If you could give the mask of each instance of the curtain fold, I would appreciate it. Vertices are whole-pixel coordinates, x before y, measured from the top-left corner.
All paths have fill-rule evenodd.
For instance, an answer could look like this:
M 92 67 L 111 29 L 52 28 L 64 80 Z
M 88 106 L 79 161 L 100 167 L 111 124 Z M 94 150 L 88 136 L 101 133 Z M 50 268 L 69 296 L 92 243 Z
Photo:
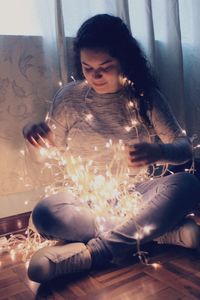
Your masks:
M 62 0 L 55 0 L 55 19 L 56 35 L 58 54 L 58 61 L 60 73 L 60 77 L 62 85 L 65 85 L 68 81 L 67 63 L 66 61 L 67 57 L 66 52 L 66 42 L 64 26 L 63 12 L 62 5 Z
M 129 17 L 131 26 L 131 30 L 133 35 L 138 41 L 143 50 L 148 58 L 151 64 L 155 67 L 155 43 L 154 26 L 153 22 L 152 5 L 151 0 L 140 0 L 142 1 L 134 0 L 129 0 Z
M 200 4 L 198 0 L 181 0 L 180 2 L 179 0 L 180 19 L 182 37 L 183 59 L 184 81 L 184 105 L 186 114 L 185 115 L 188 133 L 191 135 L 195 133 L 198 135 L 197 141 L 200 142 L 200 117 L 199 119 L 200 111 L 200 51 L 200 33 L 199 29 L 200 23 Z M 197 153 L 199 157 L 200 153 Z
M 118 16 L 125 22 L 129 29 L 131 29 L 129 13 L 129 4 L 128 0 L 116 0 L 116 11 Z
M 153 66 L 157 76 L 162 92 L 164 93 L 181 125 L 191 137 L 195 133 L 200 134 L 200 122 L 196 112 L 199 112 L 199 94 L 200 78 L 199 70 L 200 52 L 199 54 L 200 35 L 199 31 L 200 21 L 199 17 L 200 9 L 199 0 L 194 0 L 129 0 L 129 16 L 132 32 L 142 47 L 147 57 Z
M 154 27 L 157 32 L 157 37 L 155 34 L 156 42 L 156 67 L 160 80 L 160 84 L 162 89 L 164 93 L 167 97 L 173 110 L 182 126 L 186 126 L 185 122 L 184 109 L 184 96 L 183 92 L 184 88 L 183 75 L 183 61 L 181 40 L 181 36 L 179 16 L 179 8 L 177 0 L 167 0 L 161 1 L 158 5 L 157 1 L 153 1 L 154 21 Z M 158 8 L 163 14 L 161 19 L 156 11 Z

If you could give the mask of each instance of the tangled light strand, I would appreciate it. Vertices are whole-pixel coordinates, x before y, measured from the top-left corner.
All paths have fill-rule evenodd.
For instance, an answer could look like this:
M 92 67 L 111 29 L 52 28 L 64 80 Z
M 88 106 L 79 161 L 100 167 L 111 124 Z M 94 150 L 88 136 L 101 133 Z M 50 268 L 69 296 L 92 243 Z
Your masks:
M 47 168 L 55 175 L 55 179 L 52 185 L 46 186 L 45 191 L 45 197 L 55 194 L 59 192 L 69 190 L 81 199 L 82 203 L 95 214 L 96 220 L 99 224 L 100 230 L 104 231 L 102 223 L 106 215 L 112 218 L 119 217 L 125 218 L 131 215 L 136 215 L 142 205 L 142 199 L 141 194 L 136 191 L 134 185 L 129 182 L 129 170 L 123 162 L 124 150 L 124 146 L 121 141 L 115 146 L 110 139 L 106 145 L 107 152 L 113 150 L 113 158 L 110 163 L 106 168 L 106 173 L 103 175 L 99 173 L 92 160 L 88 162 L 84 163 L 81 157 L 73 157 L 70 153 L 69 149 L 64 152 L 63 149 L 54 148 L 54 147 L 41 148 L 39 152 L 41 156 L 48 158 L 48 162 L 45 163 L 43 171 Z M 44 246 L 56 244 L 56 241 L 44 240 L 33 227 L 29 226 L 26 232 L 26 236 L 21 234 L 13 235 L 8 239 L 2 250 L 10 252 L 12 260 L 14 260 L 16 253 L 20 253 L 23 261 L 27 261 L 32 253 Z M 139 173 L 136 177 L 140 180 L 146 175 Z M 115 166 L 115 177 L 112 175 L 112 170 Z
M 40 148 L 40 155 L 49 158 L 46 163 L 42 172 L 44 172 L 46 168 L 50 170 L 55 177 L 55 182 L 51 185 L 45 187 L 45 197 L 55 194 L 61 191 L 69 190 L 82 201 L 82 204 L 92 211 L 95 215 L 100 227 L 103 219 L 107 215 L 113 218 L 118 217 L 127 218 L 131 216 L 136 217 L 140 210 L 144 206 L 141 195 L 135 190 L 135 183 L 143 181 L 148 177 L 147 173 L 143 170 L 132 178 L 130 183 L 131 173 L 124 161 L 124 149 L 125 145 L 120 140 L 118 144 L 114 144 L 110 138 L 105 145 L 105 149 L 113 152 L 113 157 L 110 163 L 106 166 L 106 170 L 105 174 L 99 173 L 94 161 L 90 160 L 84 163 L 81 157 L 75 157 L 70 153 L 70 149 L 49 148 Z M 4 246 L 4 250 L 9 251 L 14 259 L 16 251 L 22 253 L 22 259 L 25 260 L 29 259 L 30 255 L 38 249 L 45 246 L 54 244 L 57 242 L 45 240 L 37 233 L 33 227 L 29 226 L 25 236 L 21 235 L 16 235 L 9 238 L 6 246 Z M 140 246 L 140 240 L 152 230 L 151 226 L 141 227 L 135 223 L 137 230 L 135 237 L 137 248 L 136 254 L 142 263 L 149 265 L 146 252 L 141 251 Z M 127 126 L 124 127 L 124 131 L 129 132 L 134 129 L 138 138 L 138 130 L 137 128 L 138 122 L 134 115 L 134 101 L 127 101 L 127 110 L 129 111 L 130 119 Z M 88 122 L 93 122 L 93 115 L 86 110 L 82 116 Z M 162 176 L 167 171 L 174 173 L 168 169 L 168 165 L 165 165 L 160 176 Z M 155 176 L 157 166 L 152 166 L 152 180 Z M 149 141 L 151 141 L 151 136 L 147 128 L 145 127 L 146 132 L 149 137 Z M 188 171 L 192 172 L 194 168 L 194 163 Z M 156 268 L 159 264 L 149 264 Z M 113 176 L 113 166 L 115 169 L 115 173 Z M 101 231 L 105 230 L 102 226 Z
M 72 156 L 69 148 L 65 153 L 61 150 L 52 148 L 48 149 L 41 148 L 40 153 L 41 155 L 46 156 L 51 160 L 51 163 L 47 162 L 44 167 L 50 168 L 55 176 L 54 184 L 46 187 L 45 192 L 46 192 L 45 196 L 47 197 L 59 191 L 65 190 L 67 189 L 72 191 L 74 195 L 78 196 L 82 203 L 93 211 L 93 213 L 99 217 L 108 214 L 114 216 L 126 217 L 136 211 L 141 206 L 142 198 L 138 192 L 134 190 L 134 186 L 130 181 L 130 170 L 127 168 L 126 163 L 123 163 L 124 150 L 124 146 L 121 141 L 116 145 L 113 144 L 111 138 L 106 144 L 107 151 L 112 151 L 113 157 L 108 166 L 107 164 L 105 174 L 102 174 L 95 165 L 94 161 L 90 160 L 88 162 L 84 162 L 80 156 L 76 157 Z M 140 180 L 146 176 L 147 176 L 143 171 L 135 176 L 134 180 Z M 115 171 L 115 177 L 113 173 L 113 167 Z

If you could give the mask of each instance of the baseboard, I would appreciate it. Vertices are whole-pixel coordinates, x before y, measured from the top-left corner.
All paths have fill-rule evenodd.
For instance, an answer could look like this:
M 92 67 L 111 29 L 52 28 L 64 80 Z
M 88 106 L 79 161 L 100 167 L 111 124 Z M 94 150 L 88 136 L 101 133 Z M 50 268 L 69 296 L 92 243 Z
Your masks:
M 27 212 L 25 213 L 24 213 L 7 217 L 3 218 L 0 219 L 0 236 L 8 235 L 25 231 L 28 225 L 29 219 L 31 212 Z

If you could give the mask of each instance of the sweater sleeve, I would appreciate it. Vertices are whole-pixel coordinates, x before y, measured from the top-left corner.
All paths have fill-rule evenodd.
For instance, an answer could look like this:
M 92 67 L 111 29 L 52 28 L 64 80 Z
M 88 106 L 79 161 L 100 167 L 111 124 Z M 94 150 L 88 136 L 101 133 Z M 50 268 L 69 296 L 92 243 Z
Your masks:
M 46 121 L 48 125 L 51 129 L 53 133 L 54 137 L 54 141 L 57 147 L 58 146 L 66 146 L 66 141 L 67 127 L 67 122 L 66 105 L 64 97 L 63 89 L 58 91 L 56 95 L 55 95 Z
M 156 133 L 159 137 L 161 141 L 160 145 L 162 154 L 162 158 L 161 162 L 164 163 L 177 164 L 181 164 L 186 162 L 192 158 L 192 146 L 190 140 L 182 129 L 178 123 L 167 102 L 162 94 L 157 90 L 153 97 L 153 107 L 151 115 L 151 119 Z

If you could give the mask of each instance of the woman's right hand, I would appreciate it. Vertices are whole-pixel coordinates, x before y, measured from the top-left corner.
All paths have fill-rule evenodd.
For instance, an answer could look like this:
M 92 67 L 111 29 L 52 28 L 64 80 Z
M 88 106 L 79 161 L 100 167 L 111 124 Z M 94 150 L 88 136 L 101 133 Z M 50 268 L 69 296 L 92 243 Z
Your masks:
M 23 135 L 25 139 L 29 141 L 32 145 L 38 148 L 39 147 L 43 147 L 47 148 L 51 146 L 54 146 L 53 135 L 52 131 L 51 130 L 48 125 L 44 122 L 43 122 L 36 124 L 30 123 L 26 124 L 23 129 Z

